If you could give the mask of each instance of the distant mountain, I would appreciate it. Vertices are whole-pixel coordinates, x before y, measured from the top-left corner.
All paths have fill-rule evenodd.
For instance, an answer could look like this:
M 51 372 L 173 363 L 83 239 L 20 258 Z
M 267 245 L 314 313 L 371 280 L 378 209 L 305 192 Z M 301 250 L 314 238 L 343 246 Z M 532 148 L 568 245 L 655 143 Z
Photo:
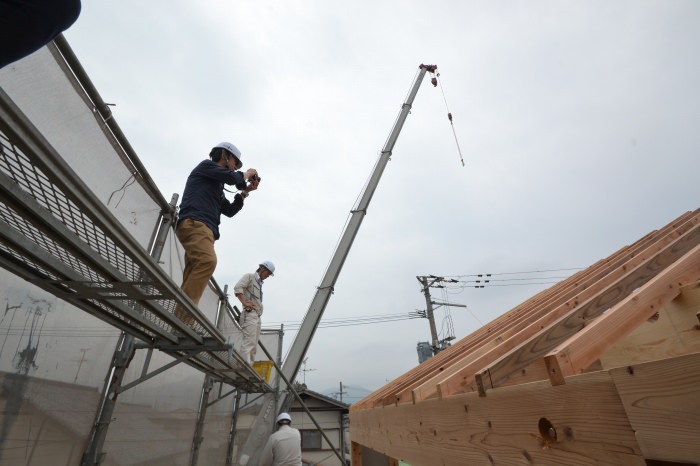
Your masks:
M 343 385 L 342 401 L 348 404 L 352 404 L 360 400 L 373 392 L 373 391 L 360 387 L 349 385 Z M 318 390 L 314 390 L 324 395 L 337 400 L 342 400 L 339 394 L 340 386 L 319 391 Z M 312 390 L 314 389 L 309 387 Z

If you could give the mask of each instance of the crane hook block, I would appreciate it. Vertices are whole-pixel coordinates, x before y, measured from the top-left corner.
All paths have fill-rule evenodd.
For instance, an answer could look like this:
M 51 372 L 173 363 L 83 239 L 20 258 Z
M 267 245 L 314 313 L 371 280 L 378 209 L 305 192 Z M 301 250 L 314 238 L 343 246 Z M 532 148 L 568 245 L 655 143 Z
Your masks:
M 452 114 L 450 113 L 448 113 L 448 119 L 451 123 L 452 121 Z
M 437 87 L 437 79 L 436 77 L 432 77 L 431 82 L 431 84 L 435 87 Z

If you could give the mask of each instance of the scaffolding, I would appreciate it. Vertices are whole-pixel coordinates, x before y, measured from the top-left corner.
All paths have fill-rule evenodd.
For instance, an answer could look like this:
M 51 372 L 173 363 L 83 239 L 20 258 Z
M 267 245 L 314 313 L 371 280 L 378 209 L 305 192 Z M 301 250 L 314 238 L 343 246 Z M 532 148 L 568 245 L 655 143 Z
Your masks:
M 435 72 L 436 65 L 420 65 L 410 91 L 344 233 L 283 365 L 281 361 L 281 329 L 276 360 L 260 341 L 260 346 L 276 367 L 276 383 L 268 384 L 234 352 L 239 329 L 236 309 L 229 304 L 226 293 L 212 280 L 209 292 L 196 307 L 176 286 L 178 272 L 172 258 L 182 259 L 170 234 L 176 217 L 177 196 L 166 202 L 142 165 L 65 40 L 60 36 L 54 43 L 0 72 L 0 267 L 119 331 L 99 395 L 94 400 L 97 409 L 89 423 L 77 408 L 62 412 L 81 419 L 71 422 L 53 415 L 50 421 L 75 431 L 74 438 L 85 439 L 78 461 L 73 450 L 64 454 L 66 463 L 95 466 L 108 463 L 130 465 L 184 464 L 181 432 L 174 433 L 173 420 L 180 420 L 182 413 L 170 411 L 164 420 L 159 392 L 138 396 L 139 407 L 124 417 L 147 423 L 148 439 L 137 438 L 127 429 L 115 443 L 124 442 L 118 456 L 108 456 L 110 439 L 115 439 L 114 420 L 120 415 L 118 399 L 174 368 L 185 366 L 203 375 L 192 425 L 179 430 L 192 429 L 186 463 L 195 466 L 204 450 L 218 458 L 207 458 L 208 464 L 231 464 L 236 456 L 240 465 L 253 464 L 272 429 L 276 413 L 295 399 L 305 407 L 292 384 L 330 297 L 337 278 L 425 74 Z M 8 447 L 7 433 L 20 430 L 23 417 L 34 423 L 33 413 L 22 411 L 26 400 L 32 400 L 30 383 L 36 381 L 38 344 L 45 320 L 55 327 L 59 319 L 49 311 L 59 304 L 43 298 L 49 309 L 25 313 L 25 320 L 34 317 L 29 333 L 13 328 L 14 313 L 4 339 L 0 332 L 0 374 L 12 395 L 5 401 L 5 414 L 0 425 L 0 462 L 4 452 L 32 444 L 30 457 L 43 448 L 34 434 L 29 441 Z M 207 409 L 234 394 L 225 444 L 204 449 Z M 67 379 L 58 367 L 67 363 L 45 355 L 43 360 L 56 364 L 54 370 L 43 370 L 52 383 Z M 76 386 L 87 351 L 99 350 L 100 344 L 70 350 L 80 353 L 73 382 Z M 11 334 L 20 336 L 11 362 L 2 351 Z M 153 425 L 157 425 L 163 438 L 163 453 L 153 454 Z M 174 315 L 174 309 L 184 309 L 193 324 L 186 325 Z M 193 385 L 179 377 L 171 382 L 181 391 Z M 162 353 L 171 359 L 152 366 L 152 359 Z M 133 446 L 148 440 L 148 455 Z M 35 298 L 16 299 L 20 309 Z M 288 386 L 284 394 L 278 390 L 279 378 Z M 134 359 L 139 359 L 140 373 L 134 373 Z M 41 390 L 50 383 L 44 380 L 38 384 Z M 144 405 L 156 412 L 143 414 Z M 204 309 L 216 308 L 214 316 Z M 336 451 L 340 464 L 346 460 Z M 28 347 L 20 350 L 24 338 Z
M 187 450 L 188 464 L 197 464 L 204 438 L 207 407 L 228 398 L 229 423 L 226 444 L 215 448 L 228 465 L 233 464 L 235 440 L 242 395 L 267 394 L 276 400 L 275 389 L 256 373 L 234 350 L 234 341 L 239 333 L 237 309 L 229 304 L 227 291 L 212 280 L 206 301 L 215 302 L 215 316 L 201 311 L 181 291 L 166 267 L 169 262 L 162 257 L 175 221 L 177 196 L 166 203 L 148 176 L 63 38 L 0 74 L 0 255 L 0 265 L 7 271 L 118 330 L 120 335 L 106 334 L 117 339 L 97 402 L 92 422 L 85 424 L 86 415 L 70 427 L 88 441 L 66 454 L 69 462 L 78 458 L 82 466 L 106 464 L 105 444 L 119 396 L 175 367 L 185 365 L 204 375 L 197 406 L 191 445 Z M 13 449 L 13 429 L 21 429 L 22 419 L 37 420 L 21 406 L 31 401 L 35 410 L 44 409 L 32 391 L 32 383 L 40 388 L 66 381 L 57 366 L 39 385 L 32 373 L 37 367 L 35 353 L 24 366 L 14 365 L 14 374 L 3 365 L 3 387 L 6 391 L 0 436 L 0 463 Z M 84 138 L 85 152 L 103 153 L 105 147 L 118 164 L 114 172 L 123 174 L 127 182 L 115 188 L 109 180 L 88 186 L 81 170 L 93 170 L 87 157 L 63 137 L 50 137 L 51 133 Z M 29 117 L 15 100 L 32 99 L 27 77 L 37 73 L 48 82 L 46 92 L 56 93 L 55 111 L 62 112 L 61 124 L 81 119 L 83 135 L 72 134 L 71 128 L 53 128 L 57 122 L 41 120 L 45 108 L 40 96 L 26 105 Z M 27 347 L 36 353 L 38 339 L 45 327 L 31 327 L 31 332 L 15 330 L 14 320 L 8 323 L 2 347 L 13 337 L 30 341 Z M 139 196 L 148 198 L 148 204 L 159 209 L 141 217 L 137 207 L 143 199 L 124 200 L 126 185 L 138 182 Z M 109 464 L 157 464 L 160 459 L 134 453 L 111 459 Z M 40 441 L 35 437 L 27 464 L 40 464 Z M 173 315 L 176 307 L 184 309 L 195 324 L 187 325 Z M 72 86 L 74 102 L 60 102 L 66 95 L 56 87 Z M 67 391 L 77 392 L 79 373 Z M 150 218 L 155 221 L 145 234 L 143 225 Z M 32 314 L 46 320 L 50 312 L 44 311 Z M 81 349 L 83 355 L 97 349 L 94 345 Z M 56 421 L 64 426 L 70 424 L 65 415 Z M 157 352 L 168 356 L 154 365 Z M 7 316 L 11 301 L 5 297 Z M 167 441 L 178 442 L 177 434 Z M 124 214 L 134 220 L 125 223 Z M 173 460 L 162 458 L 164 465 Z M 137 358 L 139 368 L 131 364 Z M 58 306 L 52 301 L 47 308 Z

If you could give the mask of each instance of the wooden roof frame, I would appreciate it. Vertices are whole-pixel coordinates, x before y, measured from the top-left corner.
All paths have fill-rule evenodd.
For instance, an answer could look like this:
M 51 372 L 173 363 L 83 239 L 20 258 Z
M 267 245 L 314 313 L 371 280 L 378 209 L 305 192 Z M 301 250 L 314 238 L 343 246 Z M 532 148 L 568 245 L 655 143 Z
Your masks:
M 700 210 L 685 213 L 672 222 L 550 288 L 543 291 L 350 407 L 351 430 L 354 452 L 362 445 L 413 465 L 516 464 L 511 457 L 517 449 L 527 464 L 646 464 L 646 460 L 671 461 L 680 464 L 700 464 L 700 343 Z M 653 394 L 666 400 L 658 403 L 658 410 L 640 409 L 638 396 Z M 662 374 L 674 384 L 670 386 L 638 375 Z M 685 427 L 671 437 L 665 417 Z M 565 403 L 559 410 L 543 402 L 548 398 Z M 485 438 L 500 438 L 494 445 L 482 442 Z M 606 409 L 598 413 L 590 404 L 597 403 Z M 542 413 L 534 419 L 532 410 L 536 405 Z M 663 342 L 663 351 L 653 351 L 658 342 Z M 668 319 L 680 319 L 676 326 L 668 324 Z M 497 419 L 501 432 L 492 431 Z M 661 318 L 664 324 L 652 324 Z

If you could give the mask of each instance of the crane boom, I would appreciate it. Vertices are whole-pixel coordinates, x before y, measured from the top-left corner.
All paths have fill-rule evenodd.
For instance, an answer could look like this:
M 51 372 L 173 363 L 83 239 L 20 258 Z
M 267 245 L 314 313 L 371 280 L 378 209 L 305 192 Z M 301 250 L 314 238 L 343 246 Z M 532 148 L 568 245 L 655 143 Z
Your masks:
M 393 148 L 426 72 L 434 73 L 438 66 L 421 64 L 412 86 L 380 155 L 379 159 L 363 192 L 358 203 L 351 212 L 351 218 L 347 224 L 335 251 L 289 351 L 282 365 L 281 372 L 291 385 L 297 375 L 330 297 L 337 279 L 360 226 L 383 171 L 391 155 Z M 269 433 L 274 417 L 274 406 L 287 410 L 294 396 L 290 389 L 278 405 L 274 394 L 267 394 L 263 397 L 261 410 L 250 429 L 251 433 L 246 440 L 238 461 L 240 466 L 249 466 L 256 463 L 266 438 L 262 433 Z M 438 79 L 434 78 L 430 81 L 436 87 Z
M 294 381 L 313 337 L 321 319 L 343 265 L 363 220 L 370 202 L 396 142 L 426 72 L 435 73 L 436 65 L 421 65 L 415 79 L 387 140 L 381 152 L 379 159 L 363 192 L 357 204 L 351 212 L 350 218 L 319 286 L 303 320 L 299 330 L 282 366 L 282 372 L 290 381 Z M 437 81 L 433 77 L 432 83 L 436 87 Z

